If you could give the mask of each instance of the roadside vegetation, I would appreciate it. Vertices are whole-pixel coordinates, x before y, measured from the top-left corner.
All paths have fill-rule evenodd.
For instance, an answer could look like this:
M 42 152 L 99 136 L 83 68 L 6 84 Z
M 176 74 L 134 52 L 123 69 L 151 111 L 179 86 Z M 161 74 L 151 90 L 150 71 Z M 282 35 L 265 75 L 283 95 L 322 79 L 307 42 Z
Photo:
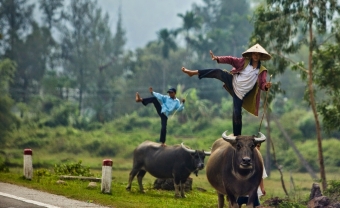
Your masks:
M 192 191 L 186 192 L 187 198 L 174 198 L 174 191 L 154 190 L 153 185 L 155 178 L 147 174 L 143 180 L 146 193 L 140 193 L 136 180 L 133 181 L 131 193 L 125 190 L 127 183 L 129 171 L 123 171 L 113 170 L 112 175 L 113 179 L 110 194 L 103 194 L 100 190 L 100 183 L 97 183 L 97 187 L 93 188 L 88 188 L 89 181 L 73 180 L 65 180 L 65 183 L 56 183 L 59 179 L 59 175 L 55 173 L 52 169 L 41 169 L 35 170 L 32 180 L 27 180 L 23 178 L 21 169 L 10 169 L 9 173 L 0 172 L 0 181 L 19 185 L 75 199 L 91 203 L 99 204 L 111 207 L 130 208 L 139 207 L 143 208 L 152 207 L 160 208 L 161 207 L 171 207 L 175 208 L 180 206 L 186 208 L 196 207 L 205 208 L 212 208 L 217 206 L 217 196 L 214 189 L 207 182 L 204 171 L 199 172 L 198 177 L 192 175 L 193 181 Z M 276 171 L 271 176 L 265 180 L 265 184 L 267 195 L 261 198 L 261 204 L 266 204 L 271 207 L 291 208 L 292 207 L 304 208 L 308 202 L 312 181 L 306 173 L 292 173 L 284 177 L 286 181 L 290 184 L 289 189 L 290 197 L 285 196 L 281 188 L 280 175 Z M 331 184 L 329 191 L 326 193 L 331 193 L 335 196 L 339 197 L 339 182 Z M 281 203 L 275 206 L 268 204 L 275 200 L 280 199 Z M 101 177 L 101 173 L 95 170 L 91 173 L 97 177 Z M 292 184 L 288 182 L 290 177 L 294 178 L 295 187 L 293 188 Z M 335 174 L 331 174 L 331 177 L 340 177 Z
M 173 199 L 173 192 L 151 190 L 153 178 L 148 181 L 148 194 L 143 195 L 133 191 L 129 193 L 124 190 L 132 163 L 132 154 L 135 147 L 145 140 L 158 141 L 160 128 L 159 118 L 153 108 L 134 103 L 134 96 L 137 91 L 143 97 L 149 95 L 148 89 L 151 85 L 156 92 L 165 93 L 170 86 L 177 89 L 176 97 L 186 99 L 184 111 L 170 116 L 168 122 L 167 145 L 183 143 L 193 149 L 209 150 L 213 143 L 226 130 L 231 134 L 232 100 L 218 80 L 198 80 L 184 75 L 180 69 L 183 65 L 191 69 L 214 68 L 226 67 L 210 61 L 209 49 L 217 55 L 239 56 L 249 46 L 259 42 L 273 56 L 272 60 L 264 63 L 272 80 L 272 87 L 268 93 L 262 93 L 259 117 L 253 117 L 244 111 L 242 134 L 252 135 L 262 131 L 268 138 L 260 149 L 270 176 L 266 181 L 267 196 L 262 201 L 276 196 L 284 199 L 281 206 L 296 207 L 306 202 L 313 182 L 321 183 L 323 192 L 338 198 L 338 187 L 340 164 L 340 103 L 339 99 L 340 87 L 340 47 L 339 3 L 334 1 L 283 1 L 279 0 L 258 2 L 253 0 L 247 3 L 243 0 L 217 1 L 204 0 L 201 5 L 193 5 L 190 11 L 177 15 L 183 23 L 176 28 L 164 28 L 157 32 L 157 39 L 134 51 L 126 48 L 126 33 L 123 23 L 124 18 L 119 12 L 114 34 L 109 16 L 92 0 L 50 1 L 5 0 L 0 5 L 0 129 L 0 180 L 18 184 L 70 197 L 118 207 L 166 207 L 216 207 L 216 198 L 214 191 L 207 185 L 203 170 L 194 185 L 206 187 L 207 192 L 191 191 L 186 199 Z M 103 159 L 113 159 L 113 195 L 100 194 L 99 189 L 87 190 L 85 181 L 68 181 L 66 185 L 55 184 L 59 174 L 98 175 Z M 34 179 L 30 181 L 22 180 L 23 151 L 26 147 L 33 150 Z M 64 172 L 71 164 L 78 164 L 76 171 Z M 36 20 L 33 11 L 35 6 L 43 18 Z M 286 185 L 287 193 L 283 192 L 281 183 Z
M 1 161 L 2 172 L 0 172 L 0 181 L 21 185 L 80 200 L 116 207 L 169 207 L 215 207 L 217 203 L 217 197 L 214 190 L 206 180 L 205 171 L 200 171 L 198 177 L 191 175 L 193 179 L 193 190 L 187 193 L 187 199 L 174 199 L 174 191 L 167 191 L 153 190 L 153 183 L 155 179 L 148 173 L 143 181 L 147 194 L 140 194 L 136 179 L 133 182 L 131 194 L 125 190 L 128 180 L 129 172 L 132 166 L 132 151 L 140 143 L 146 140 L 157 141 L 159 124 L 158 118 L 147 118 L 133 114 L 109 123 L 99 125 L 93 130 L 82 130 L 70 126 L 53 128 L 30 125 L 24 126 L 10 134 L 10 139 L 6 140 L 6 149 L 2 152 Z M 289 196 L 286 196 L 282 188 L 281 176 L 272 163 L 270 178 L 265 179 L 266 196 L 261 199 L 262 203 L 277 197 L 282 200 L 280 207 L 291 207 L 292 204 L 299 205 L 294 207 L 304 207 L 307 202 L 313 182 L 319 182 L 312 179 L 299 162 L 289 146 L 284 150 L 279 146 L 284 144 L 281 138 L 272 137 L 276 147 L 276 157 L 280 164 L 284 164 L 283 173 L 283 179 Z M 225 129 L 231 129 L 228 123 L 220 119 L 213 119 L 210 124 L 198 130 L 193 129 L 198 122 L 193 125 L 187 124 L 181 126 L 177 124 L 174 118 L 169 120 L 169 132 L 167 140 L 168 146 L 183 142 L 191 148 L 209 150 L 212 144 Z M 88 182 L 79 180 L 71 181 L 67 180 L 65 184 L 57 184 L 60 175 L 76 175 L 101 177 L 101 167 L 103 159 L 113 159 L 112 184 L 112 194 L 110 195 L 100 193 L 100 182 L 97 188 L 87 189 Z M 338 160 L 336 153 L 340 145 L 338 140 L 334 139 L 324 140 L 325 153 L 327 157 L 326 164 L 329 181 L 339 181 L 337 161 Z M 315 140 L 295 142 L 303 155 L 317 172 L 317 162 L 313 156 L 316 151 Z M 33 152 L 33 159 L 34 175 L 32 181 L 23 179 L 22 175 L 23 159 L 22 155 L 25 148 L 30 148 Z M 249 132 L 255 132 L 259 124 L 251 121 L 254 117 L 246 117 L 249 123 L 254 123 L 244 129 Z M 261 153 L 265 156 L 266 141 L 262 146 Z M 272 135 L 280 134 L 277 129 L 273 128 Z M 325 192 L 335 194 L 337 189 L 333 189 L 333 191 Z

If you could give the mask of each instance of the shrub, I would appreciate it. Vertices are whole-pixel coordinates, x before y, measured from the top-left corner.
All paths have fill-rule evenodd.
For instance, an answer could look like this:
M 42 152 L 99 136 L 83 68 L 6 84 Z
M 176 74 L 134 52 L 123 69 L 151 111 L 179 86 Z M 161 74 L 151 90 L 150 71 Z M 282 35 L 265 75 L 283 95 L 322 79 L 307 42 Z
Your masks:
M 9 168 L 7 167 L 5 159 L 4 160 L 1 156 L 0 158 L 0 172 L 9 172 Z
M 324 194 L 330 198 L 332 202 L 333 201 L 339 201 L 340 199 L 340 181 L 330 180 L 332 181 L 328 181 L 328 187 L 325 191 Z
M 82 161 L 81 160 L 77 162 L 79 163 L 73 163 L 63 164 L 57 165 L 59 164 L 55 164 L 54 171 L 56 175 L 64 175 L 81 176 L 93 176 L 93 175 L 90 171 L 89 167 L 85 167 L 82 165 Z

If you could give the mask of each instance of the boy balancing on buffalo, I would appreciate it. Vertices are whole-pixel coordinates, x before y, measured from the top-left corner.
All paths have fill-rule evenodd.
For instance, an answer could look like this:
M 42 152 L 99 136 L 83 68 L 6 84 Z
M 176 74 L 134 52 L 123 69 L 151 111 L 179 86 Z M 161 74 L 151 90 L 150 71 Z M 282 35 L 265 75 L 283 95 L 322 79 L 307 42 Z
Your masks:
M 271 87 L 271 83 L 266 81 L 267 69 L 262 65 L 261 61 L 270 60 L 271 56 L 263 47 L 257 44 L 242 53 L 243 58 L 239 58 L 230 56 L 216 56 L 210 51 L 211 58 L 219 63 L 224 63 L 232 65 L 234 67 L 230 72 L 219 69 L 213 69 L 191 70 L 182 67 L 183 72 L 190 76 L 197 75 L 199 79 L 206 78 L 213 78 L 218 79 L 224 83 L 223 87 L 230 93 L 233 98 L 233 116 L 232 120 L 233 126 L 233 132 L 234 136 L 241 135 L 242 127 L 242 107 L 252 114 L 258 117 L 258 112 L 260 100 L 260 90 L 267 91 Z
M 142 99 L 137 91 L 136 96 L 136 102 L 141 102 L 145 106 L 150 103 L 153 103 L 155 108 L 156 108 L 158 114 L 161 118 L 161 127 L 160 138 L 161 146 L 167 146 L 165 145 L 166 137 L 166 132 L 168 116 L 172 114 L 177 111 L 182 111 L 184 108 L 185 99 L 182 99 L 182 104 L 176 97 L 176 90 L 175 88 L 171 88 L 167 91 L 168 95 L 163 95 L 159 93 L 153 91 L 152 87 L 150 87 L 149 90 L 153 97 L 143 98 Z

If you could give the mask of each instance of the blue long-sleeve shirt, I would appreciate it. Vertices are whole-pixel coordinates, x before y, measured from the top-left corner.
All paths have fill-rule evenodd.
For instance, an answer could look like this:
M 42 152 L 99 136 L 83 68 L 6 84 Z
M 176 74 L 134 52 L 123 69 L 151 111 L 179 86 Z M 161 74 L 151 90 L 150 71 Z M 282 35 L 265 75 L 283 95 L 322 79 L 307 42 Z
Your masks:
M 161 111 L 161 113 L 164 113 L 167 117 L 172 114 L 176 111 L 182 111 L 184 108 L 183 102 L 181 105 L 179 98 L 172 99 L 169 95 L 164 95 L 156 92 L 152 92 L 153 96 L 155 96 L 160 103 L 162 108 Z

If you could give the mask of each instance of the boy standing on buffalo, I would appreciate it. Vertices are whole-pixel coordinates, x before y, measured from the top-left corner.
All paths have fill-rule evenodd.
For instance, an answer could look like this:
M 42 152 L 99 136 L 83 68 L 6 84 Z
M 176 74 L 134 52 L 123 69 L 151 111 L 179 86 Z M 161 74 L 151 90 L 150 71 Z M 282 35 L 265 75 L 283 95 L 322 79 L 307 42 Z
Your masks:
M 150 103 L 153 103 L 156 110 L 161 119 L 161 127 L 160 138 L 161 146 L 166 146 L 165 144 L 166 138 L 167 124 L 168 116 L 172 114 L 177 111 L 182 111 L 184 108 L 185 99 L 182 99 L 182 103 L 180 102 L 178 98 L 176 98 L 176 90 L 175 88 L 171 88 L 167 91 L 168 95 L 163 95 L 159 93 L 155 92 L 154 92 L 152 87 L 149 88 L 150 93 L 154 96 L 146 98 L 141 98 L 138 92 L 136 94 L 136 102 L 141 102 L 145 106 Z
M 242 107 L 252 114 L 258 117 L 258 113 L 260 101 L 260 90 L 268 91 L 271 86 L 271 82 L 266 82 L 267 69 L 262 65 L 261 61 L 270 60 L 271 58 L 270 54 L 258 44 L 256 44 L 243 53 L 241 58 L 230 56 L 216 56 L 210 51 L 211 58 L 219 63 L 224 63 L 232 65 L 234 67 L 230 72 L 220 69 L 213 69 L 191 70 L 182 67 L 183 72 L 190 76 L 197 75 L 199 79 L 206 78 L 216 78 L 224 83 L 223 87 L 230 93 L 233 98 L 233 116 L 232 120 L 234 137 L 235 136 L 241 135 L 242 127 Z

